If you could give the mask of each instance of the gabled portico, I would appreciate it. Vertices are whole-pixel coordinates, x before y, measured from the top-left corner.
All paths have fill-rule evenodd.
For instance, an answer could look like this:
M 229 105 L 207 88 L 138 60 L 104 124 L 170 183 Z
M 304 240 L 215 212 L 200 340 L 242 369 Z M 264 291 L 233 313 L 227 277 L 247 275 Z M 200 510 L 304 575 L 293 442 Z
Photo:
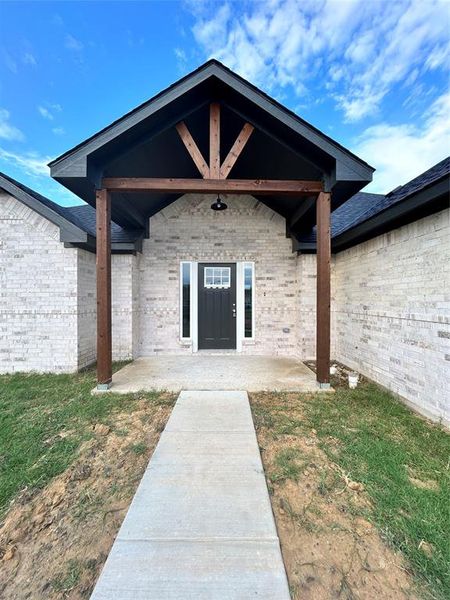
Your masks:
M 293 251 L 297 251 L 297 238 L 301 232 L 317 223 L 317 288 L 316 335 L 317 381 L 322 388 L 329 386 L 330 332 L 330 210 L 337 207 L 371 180 L 372 168 L 254 87 L 215 61 L 211 61 L 52 163 L 52 176 L 95 207 L 97 212 L 97 355 L 99 388 L 107 388 L 111 381 L 112 340 L 111 325 L 111 215 L 118 224 L 140 228 L 148 236 L 148 219 L 185 194 L 251 195 L 286 220 L 286 236 L 291 238 Z

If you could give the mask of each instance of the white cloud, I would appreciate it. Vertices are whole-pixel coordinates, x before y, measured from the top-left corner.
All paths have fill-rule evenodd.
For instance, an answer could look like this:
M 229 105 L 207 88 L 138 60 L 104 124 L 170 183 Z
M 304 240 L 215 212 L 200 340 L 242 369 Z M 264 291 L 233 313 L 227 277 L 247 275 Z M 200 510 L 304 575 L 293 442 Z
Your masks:
M 45 156 L 33 151 L 26 152 L 21 154 L 8 151 L 0 147 L 0 159 L 23 171 L 27 174 L 33 176 L 49 176 L 49 169 L 47 165 L 52 159 L 52 156 Z
M 406 183 L 449 155 L 450 125 L 450 91 L 438 97 L 423 117 L 422 125 L 410 124 L 403 124 L 393 125 L 384 123 L 368 128 L 359 138 L 353 148 L 355 153 L 377 168 L 374 177 L 374 181 L 367 189 L 374 192 L 386 193 L 398 186 Z
M 17 64 L 13 57 L 7 52 L 3 50 L 3 61 L 7 69 L 14 74 L 17 74 L 18 72 Z
M 35 66 L 37 65 L 37 61 L 34 55 L 30 52 L 26 52 L 23 56 L 22 61 L 23 59 L 23 63 L 27 65 Z
M 377 112 L 382 101 L 394 88 L 409 79 L 409 86 L 422 73 L 430 69 L 444 68 L 448 62 L 449 3 L 436 0 L 370 0 L 272 0 L 242 4 L 226 3 L 218 10 L 209 3 L 191 5 L 195 20 L 193 34 L 202 51 L 209 57 L 214 57 L 253 82 L 272 93 L 279 93 L 279 89 L 289 85 L 299 97 L 316 84 L 316 89 L 310 93 L 323 93 L 326 87 L 348 121 L 355 121 Z
M 44 118 L 48 120 L 54 120 L 54 113 L 58 112 L 58 113 L 62 111 L 62 108 L 60 104 L 57 104 L 45 103 L 45 107 L 44 105 L 39 105 L 37 108 L 38 113 Z
M 74 51 L 79 52 L 84 49 L 84 44 L 79 40 L 70 34 L 67 34 L 65 38 L 65 46 L 66 48 Z
M 42 106 L 38 106 L 37 109 L 40 115 L 44 118 L 49 120 L 53 120 L 54 118 L 51 112 L 47 108 Z
M 65 134 L 65 129 L 62 127 L 54 127 L 56 128 L 52 128 L 52 132 L 56 135 L 60 136 Z
M 187 58 L 186 56 L 186 52 L 182 49 L 177 47 L 174 49 L 174 53 L 177 59 L 182 62 L 186 62 Z
M 16 127 L 9 122 L 10 115 L 9 111 L 3 108 L 0 108 L 0 138 L 10 141 L 23 141 L 25 138 L 24 134 Z

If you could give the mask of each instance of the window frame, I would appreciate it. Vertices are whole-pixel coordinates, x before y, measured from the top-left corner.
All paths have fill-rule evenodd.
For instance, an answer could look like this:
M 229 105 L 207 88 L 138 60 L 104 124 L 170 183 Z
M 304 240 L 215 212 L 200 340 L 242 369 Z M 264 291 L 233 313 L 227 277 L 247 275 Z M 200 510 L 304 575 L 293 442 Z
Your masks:
M 245 261 L 242 264 L 242 332 L 242 340 L 243 342 L 255 340 L 255 317 L 256 313 L 255 306 L 255 300 L 256 296 L 255 291 L 255 262 Z M 251 322 L 252 326 L 252 335 L 247 337 L 246 338 L 245 331 L 245 274 L 246 268 L 251 268 L 252 282 L 251 296 L 252 314 Z
M 231 286 L 231 267 L 226 267 L 208 266 L 204 268 L 204 279 L 203 284 L 205 289 L 229 289 Z M 212 276 L 213 282 L 217 276 L 215 272 L 220 270 L 220 276 L 221 284 L 210 283 L 212 284 L 207 283 L 207 278 Z M 226 284 L 223 283 L 223 277 L 225 271 L 227 274 L 228 283 Z M 212 269 L 212 275 L 208 274 Z
M 193 319 L 194 306 L 193 305 L 194 301 L 193 278 L 193 261 L 180 261 L 180 268 L 179 272 L 180 276 L 179 285 L 179 313 L 180 331 L 179 329 L 180 340 L 185 342 L 193 340 L 193 328 L 194 324 Z M 189 265 L 189 281 L 190 279 L 189 298 L 190 303 L 189 312 L 189 328 L 190 334 L 188 338 L 183 335 L 183 275 L 184 265 Z

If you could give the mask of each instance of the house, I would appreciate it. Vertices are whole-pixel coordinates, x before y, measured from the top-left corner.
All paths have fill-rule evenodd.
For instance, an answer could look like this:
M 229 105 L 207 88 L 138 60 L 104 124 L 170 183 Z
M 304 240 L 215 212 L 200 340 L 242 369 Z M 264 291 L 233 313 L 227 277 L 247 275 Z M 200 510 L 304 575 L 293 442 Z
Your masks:
M 372 180 L 373 168 L 214 59 L 52 162 L 50 175 L 87 203 L 65 209 L 4 174 L 0 178 L 0 372 L 35 371 L 75 372 L 97 360 L 99 388 L 107 388 L 111 380 L 111 360 L 159 354 L 186 354 L 208 350 L 223 350 L 246 354 L 291 356 L 301 361 L 316 358 L 318 386 L 328 387 L 330 356 L 387 387 L 424 415 L 449 421 L 448 387 L 450 367 L 450 254 L 449 201 L 450 158 L 384 196 L 360 191 Z

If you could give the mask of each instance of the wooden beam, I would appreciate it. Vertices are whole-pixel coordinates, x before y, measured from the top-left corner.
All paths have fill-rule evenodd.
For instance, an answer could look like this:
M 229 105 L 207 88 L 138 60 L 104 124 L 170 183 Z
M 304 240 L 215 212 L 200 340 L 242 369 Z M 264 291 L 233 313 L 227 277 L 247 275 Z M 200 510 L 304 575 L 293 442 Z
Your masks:
M 209 158 L 210 164 L 210 179 L 220 179 L 220 105 L 217 103 L 211 103 L 210 108 L 210 154 Z
M 202 154 L 194 140 L 186 124 L 182 121 L 176 125 L 176 129 L 188 152 L 203 178 L 208 178 L 210 170 Z
M 254 128 L 250 123 L 245 123 L 241 131 L 229 152 L 220 169 L 220 176 L 222 179 L 226 179 L 241 153 L 254 130 Z
M 322 192 L 318 195 L 317 202 L 317 294 L 316 333 L 316 377 L 319 384 L 325 386 L 329 385 L 330 355 L 330 273 L 331 251 L 330 228 L 330 212 L 331 194 Z
M 111 192 L 143 192 L 192 193 L 217 193 L 267 195 L 308 196 L 317 194 L 323 190 L 323 185 L 321 181 L 300 180 L 279 180 L 205 179 L 157 178 L 104 178 L 102 182 L 102 187 L 106 188 Z
M 101 388 L 107 388 L 112 380 L 112 346 L 111 323 L 111 199 L 108 190 L 102 189 L 96 192 L 96 228 L 97 232 L 96 241 L 97 292 L 97 385 Z

